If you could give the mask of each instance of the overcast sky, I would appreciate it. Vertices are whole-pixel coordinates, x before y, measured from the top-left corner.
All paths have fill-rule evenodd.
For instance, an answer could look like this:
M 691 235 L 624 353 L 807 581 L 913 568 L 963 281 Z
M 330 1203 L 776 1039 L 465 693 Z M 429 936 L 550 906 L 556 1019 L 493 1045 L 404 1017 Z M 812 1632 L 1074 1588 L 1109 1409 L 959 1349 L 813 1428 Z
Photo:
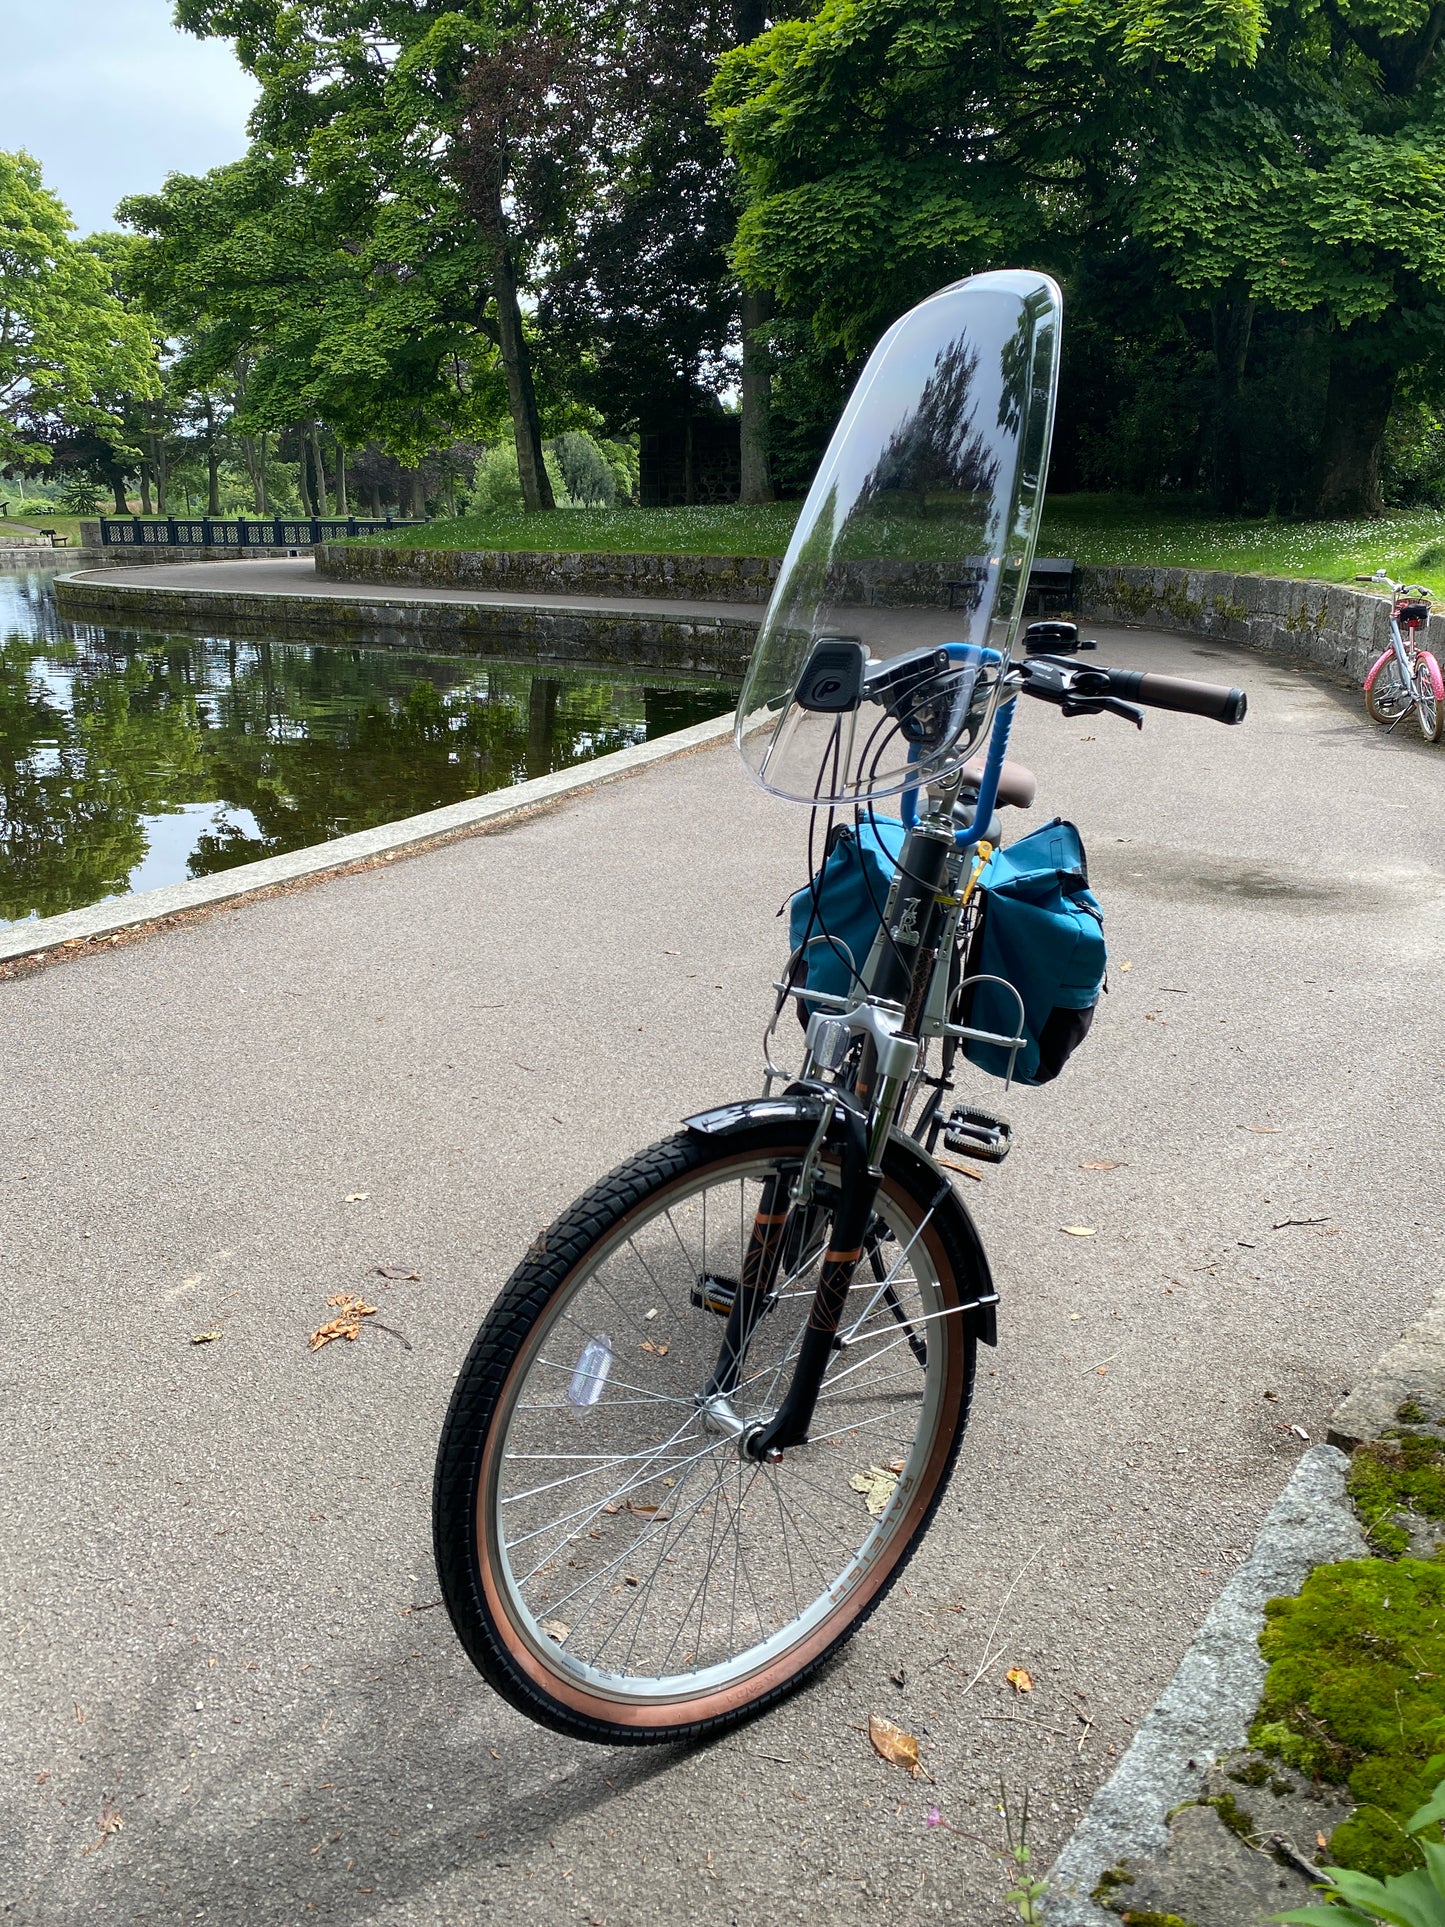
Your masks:
M 0 150 L 25 149 L 41 163 L 46 185 L 64 200 L 82 234 L 114 226 L 113 207 L 126 194 L 158 190 L 170 172 L 198 173 L 240 157 L 246 147 L 245 122 L 255 95 L 254 83 L 239 69 L 229 42 L 196 39 L 172 26 L 170 0 L 0 0 Z

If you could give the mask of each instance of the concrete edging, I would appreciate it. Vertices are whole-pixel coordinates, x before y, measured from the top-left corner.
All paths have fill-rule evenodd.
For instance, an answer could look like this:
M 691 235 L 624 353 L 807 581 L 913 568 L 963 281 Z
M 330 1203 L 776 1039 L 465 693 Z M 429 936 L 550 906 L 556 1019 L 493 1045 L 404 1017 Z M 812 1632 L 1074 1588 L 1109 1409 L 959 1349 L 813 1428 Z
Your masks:
M 0 964 L 113 935 L 194 910 L 250 897 L 279 885 L 318 878 L 365 861 L 422 848 L 461 833 L 497 828 L 591 789 L 631 775 L 659 763 L 726 740 L 733 731 L 731 714 L 506 789 L 219 873 L 47 918 L 0 928 Z
M 1318 1564 L 1366 1556 L 1368 1549 L 1344 1488 L 1348 1457 L 1329 1444 L 1307 1450 L 1259 1531 L 1250 1554 L 1219 1595 L 1170 1682 L 1146 1718 L 1111 1778 L 1096 1792 L 1080 1824 L 1049 1870 L 1042 1917 L 1050 1927 L 1119 1927 L 1119 1918 L 1091 1899 L 1101 1876 L 1124 1860 L 1140 1860 L 1167 1850 L 1169 1812 L 1200 1793 L 1209 1764 L 1244 1745 L 1263 1687 L 1267 1668 L 1257 1645 L 1267 1599 L 1296 1593 Z
M 115 620 L 127 623 L 206 620 L 221 622 L 239 631 L 388 630 L 445 637 L 463 653 L 513 654 L 534 661 L 602 663 L 736 678 L 746 666 L 757 634 L 757 624 L 743 617 L 718 614 L 672 616 L 626 609 L 542 607 L 530 602 L 484 603 L 364 596 L 310 595 L 263 590 L 230 590 L 88 581 L 81 574 L 58 577 L 55 587 L 57 610 L 71 620 Z

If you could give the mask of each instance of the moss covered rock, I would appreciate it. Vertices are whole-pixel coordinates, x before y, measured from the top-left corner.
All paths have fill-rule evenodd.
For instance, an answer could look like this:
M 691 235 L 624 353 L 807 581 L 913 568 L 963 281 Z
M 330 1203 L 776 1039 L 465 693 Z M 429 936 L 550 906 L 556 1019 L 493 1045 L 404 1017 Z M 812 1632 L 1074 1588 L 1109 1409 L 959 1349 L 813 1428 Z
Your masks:
M 1360 1806 L 1332 1834 L 1328 1859 L 1381 1877 L 1421 1863 L 1420 1850 L 1404 1832 L 1403 1822 L 1445 1773 L 1445 1562 L 1352 1560 L 1315 1569 L 1297 1597 L 1270 1601 L 1260 1642 L 1270 1670 L 1251 1740 L 1256 1747 L 1326 1781 L 1347 1785 Z

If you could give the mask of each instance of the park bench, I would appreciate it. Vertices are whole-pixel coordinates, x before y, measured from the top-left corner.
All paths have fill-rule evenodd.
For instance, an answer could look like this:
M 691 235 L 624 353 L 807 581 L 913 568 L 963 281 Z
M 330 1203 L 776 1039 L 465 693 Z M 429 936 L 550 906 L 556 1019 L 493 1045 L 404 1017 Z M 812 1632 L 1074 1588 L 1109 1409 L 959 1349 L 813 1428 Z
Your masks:
M 1050 604 L 1068 609 L 1073 606 L 1076 564 L 1072 558 L 1036 557 L 1031 567 L 1028 594 L 1037 597 L 1038 613 L 1046 614 Z M 948 608 L 955 611 L 961 594 L 976 587 L 986 577 L 986 565 L 982 557 L 967 559 L 961 577 L 945 582 L 949 595 Z
M 53 528 L 40 528 L 38 532 L 41 536 L 49 538 L 52 547 L 68 546 L 71 538 L 67 535 L 60 534 Z

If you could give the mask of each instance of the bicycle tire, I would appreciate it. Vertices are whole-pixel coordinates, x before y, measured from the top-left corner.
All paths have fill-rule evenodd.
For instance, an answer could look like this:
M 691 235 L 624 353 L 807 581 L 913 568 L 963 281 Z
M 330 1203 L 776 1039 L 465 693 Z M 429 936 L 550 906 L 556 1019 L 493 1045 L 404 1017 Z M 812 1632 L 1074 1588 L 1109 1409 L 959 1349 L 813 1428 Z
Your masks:
M 716 1289 L 705 1200 L 737 1186 L 740 1220 L 747 1186 L 796 1172 L 814 1135 L 811 1124 L 771 1122 L 722 1138 L 683 1131 L 629 1159 L 576 1201 L 535 1243 L 482 1325 L 455 1387 L 438 1450 L 432 1515 L 438 1575 L 454 1628 L 478 1671 L 505 1699 L 538 1722 L 591 1742 L 632 1744 L 697 1739 L 751 1718 L 808 1680 L 881 1603 L 913 1553 L 946 1488 L 969 1416 L 976 1340 L 964 1317 L 939 1315 L 986 1290 L 981 1249 L 967 1250 L 927 1171 L 902 1145 L 889 1147 L 874 1225 L 899 1242 L 898 1286 L 930 1309 L 922 1367 L 917 1352 L 891 1376 L 926 1389 L 908 1454 L 877 1464 L 886 1434 L 864 1418 L 787 1452 L 774 1468 L 740 1458 L 735 1437 L 698 1446 L 684 1417 L 665 1458 L 643 1432 L 656 1421 L 642 1392 L 660 1383 L 684 1388 L 653 1402 L 681 1407 L 701 1361 L 715 1361 L 721 1324 L 704 1303 L 689 1302 L 687 1323 L 656 1269 L 636 1297 L 669 1306 L 648 1325 L 660 1342 L 628 1341 L 623 1374 L 586 1359 L 596 1339 L 585 1342 L 566 1395 L 582 1371 L 603 1382 L 592 1406 L 565 1411 L 560 1379 L 610 1291 L 612 1329 L 628 1309 L 616 1296 L 617 1254 L 663 1249 L 648 1231 L 666 1219 L 683 1251 L 672 1285 L 692 1279 L 698 1266 L 677 1221 L 694 1237 L 702 1198 L 702 1297 Z M 756 1617 L 758 1637 L 715 1660 L 721 1634 L 695 1599 L 678 1608 L 690 1569 L 681 1549 L 702 1531 L 708 1502 L 715 1509 L 699 1571 L 710 1573 L 719 1526 L 732 1557 L 729 1643 Z M 794 1503 L 808 1480 L 829 1531 L 858 1535 L 848 1561 L 800 1597 L 796 1578 L 807 1548 Z M 566 1473 L 583 1504 L 541 1531 L 564 1531 L 539 1547 L 526 1508 L 573 1504 L 544 1497 L 557 1483 L 508 1488 L 506 1481 L 543 1476 L 507 1468 L 565 1458 L 610 1469 Z M 872 1382 L 880 1408 L 906 1398 L 881 1391 L 876 1334 L 866 1331 L 859 1364 L 830 1364 L 818 1410 L 845 1415 Z M 768 1389 L 780 1396 L 792 1318 L 806 1319 L 808 1253 L 794 1252 L 798 1268 L 783 1278 L 769 1347 L 783 1346 Z M 638 1609 L 631 1637 L 660 1671 L 615 1666 L 600 1626 L 633 1610 Z M 561 1453 L 549 1442 L 562 1425 L 570 1447 L 605 1409 L 611 1431 L 591 1433 L 594 1444 L 626 1435 L 627 1452 Z M 876 1519 L 856 1476 L 896 1478 Z M 600 1499 L 622 1458 L 643 1461 L 604 1506 Z M 660 1648 L 675 1618 L 694 1649 Z M 739 1401 L 764 1388 L 761 1367 L 739 1388 Z M 817 1205 L 807 1208 L 808 1236 L 819 1254 Z M 772 1626 L 769 1602 L 776 1593 L 790 1617 Z M 738 1632 L 739 1565 L 747 1590 Z M 653 1567 L 641 1594 L 644 1546 Z M 849 1392 L 841 1384 L 848 1370 L 863 1377 Z M 582 1623 L 603 1614 L 583 1645 Z M 694 1462 L 702 1482 L 688 1493 Z
M 1365 705 L 1370 718 L 1377 723 L 1387 726 L 1394 723 L 1414 700 L 1414 693 L 1406 684 L 1394 655 L 1390 653 L 1380 659 L 1372 670 L 1364 688 Z
M 1434 657 L 1422 651 L 1416 658 L 1415 680 L 1416 717 L 1422 734 L 1427 743 L 1438 743 L 1445 732 L 1445 691 L 1441 687 L 1440 671 Z

